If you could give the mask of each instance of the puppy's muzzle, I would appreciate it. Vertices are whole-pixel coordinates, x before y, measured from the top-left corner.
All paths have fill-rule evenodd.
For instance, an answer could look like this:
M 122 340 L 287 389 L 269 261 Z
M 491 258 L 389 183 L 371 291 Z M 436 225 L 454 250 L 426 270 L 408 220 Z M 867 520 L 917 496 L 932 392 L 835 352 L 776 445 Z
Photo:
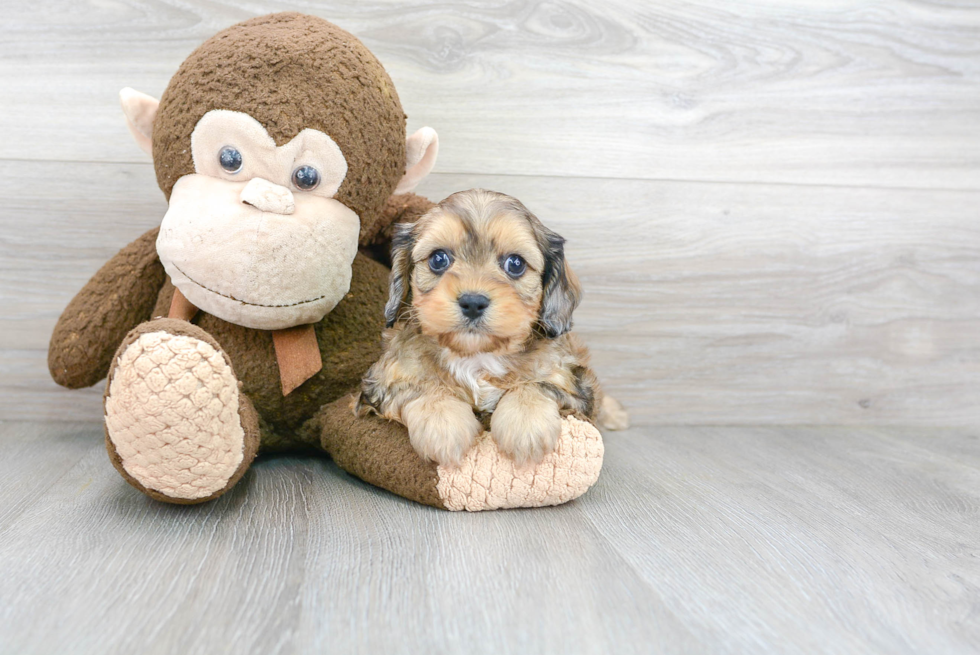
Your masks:
M 458 303 L 464 316 L 471 321 L 475 321 L 481 317 L 490 304 L 490 300 L 487 296 L 480 294 L 467 293 L 458 296 Z

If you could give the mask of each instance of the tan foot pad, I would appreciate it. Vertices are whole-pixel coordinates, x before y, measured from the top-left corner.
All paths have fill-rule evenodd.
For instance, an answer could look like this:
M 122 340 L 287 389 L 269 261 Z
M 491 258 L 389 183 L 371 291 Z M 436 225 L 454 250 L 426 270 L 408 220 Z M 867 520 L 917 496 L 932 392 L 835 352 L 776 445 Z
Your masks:
M 147 490 L 178 501 L 195 501 L 213 496 L 228 486 L 246 457 L 245 434 L 240 415 L 240 397 L 236 376 L 222 353 L 212 345 L 195 337 L 161 331 L 141 333 L 119 354 L 106 395 L 105 406 L 107 435 L 126 474 Z
M 597 481 L 601 469 L 604 449 L 600 433 L 591 423 L 571 417 L 562 420 L 562 432 L 554 452 L 546 456 L 540 463 L 516 467 L 512 459 L 502 454 L 488 433 L 483 434 L 458 467 L 438 467 L 438 492 L 448 510 L 476 511 L 507 508 L 536 507 L 562 504 L 579 497 Z

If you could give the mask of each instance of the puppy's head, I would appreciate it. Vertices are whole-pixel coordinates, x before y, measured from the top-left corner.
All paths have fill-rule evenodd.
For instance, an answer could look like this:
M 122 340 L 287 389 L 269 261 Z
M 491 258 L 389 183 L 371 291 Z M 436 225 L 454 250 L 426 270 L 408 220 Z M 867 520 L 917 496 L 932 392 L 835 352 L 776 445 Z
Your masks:
M 453 194 L 413 224 L 397 225 L 392 248 L 393 267 L 389 300 L 384 314 L 390 328 L 407 308 L 424 333 L 437 338 L 442 345 L 462 355 L 484 352 L 507 352 L 518 348 L 535 330 L 552 339 L 571 329 L 573 312 L 581 296 L 577 280 L 564 261 L 563 238 L 547 228 L 516 199 L 502 194 L 478 189 Z M 410 290 L 410 302 L 405 301 Z

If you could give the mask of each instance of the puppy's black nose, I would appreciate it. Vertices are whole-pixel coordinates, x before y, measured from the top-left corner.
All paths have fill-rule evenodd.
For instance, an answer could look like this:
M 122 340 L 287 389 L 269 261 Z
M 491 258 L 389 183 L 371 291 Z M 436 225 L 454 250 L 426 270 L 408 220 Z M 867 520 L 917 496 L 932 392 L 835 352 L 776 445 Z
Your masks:
M 490 300 L 486 295 L 468 293 L 461 295 L 458 299 L 458 303 L 462 311 L 463 315 L 472 320 L 479 318 L 490 304 Z

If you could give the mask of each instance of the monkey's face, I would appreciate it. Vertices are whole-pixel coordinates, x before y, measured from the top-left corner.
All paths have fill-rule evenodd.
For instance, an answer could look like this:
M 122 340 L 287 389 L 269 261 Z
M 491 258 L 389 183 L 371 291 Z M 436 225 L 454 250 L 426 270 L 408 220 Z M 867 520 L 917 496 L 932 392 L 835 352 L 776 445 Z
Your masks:
M 174 75 L 160 101 L 126 87 L 119 95 L 130 131 L 139 146 L 153 157 L 158 183 L 171 202 L 157 242 L 159 256 L 176 287 L 196 306 L 225 320 L 251 328 L 278 329 L 321 320 L 348 292 L 358 242 L 372 244 L 386 225 L 385 207 L 391 195 L 411 192 L 435 165 L 439 137 L 427 126 L 405 138 L 405 116 L 393 84 L 380 62 L 354 36 L 320 18 L 289 12 L 253 18 L 223 30 L 196 48 Z
M 542 279 L 545 257 L 527 218 L 509 210 L 496 211 L 492 208 L 474 207 L 474 211 L 440 211 L 428 215 L 419 229 L 416 243 L 412 251 L 413 267 L 411 279 L 413 310 L 423 332 L 437 338 L 442 345 L 461 354 L 484 352 L 504 353 L 514 350 L 528 338 L 539 315 L 542 299 Z
M 349 291 L 352 261 L 356 256 L 360 223 L 358 215 L 334 197 L 347 174 L 347 162 L 339 147 L 327 134 L 308 128 L 280 148 L 259 122 L 245 113 L 213 109 L 201 118 L 192 133 L 191 144 L 195 173 L 181 177 L 173 187 L 168 211 L 162 223 L 157 245 L 158 253 L 175 286 L 197 307 L 229 322 L 252 328 L 271 330 L 320 321 Z

